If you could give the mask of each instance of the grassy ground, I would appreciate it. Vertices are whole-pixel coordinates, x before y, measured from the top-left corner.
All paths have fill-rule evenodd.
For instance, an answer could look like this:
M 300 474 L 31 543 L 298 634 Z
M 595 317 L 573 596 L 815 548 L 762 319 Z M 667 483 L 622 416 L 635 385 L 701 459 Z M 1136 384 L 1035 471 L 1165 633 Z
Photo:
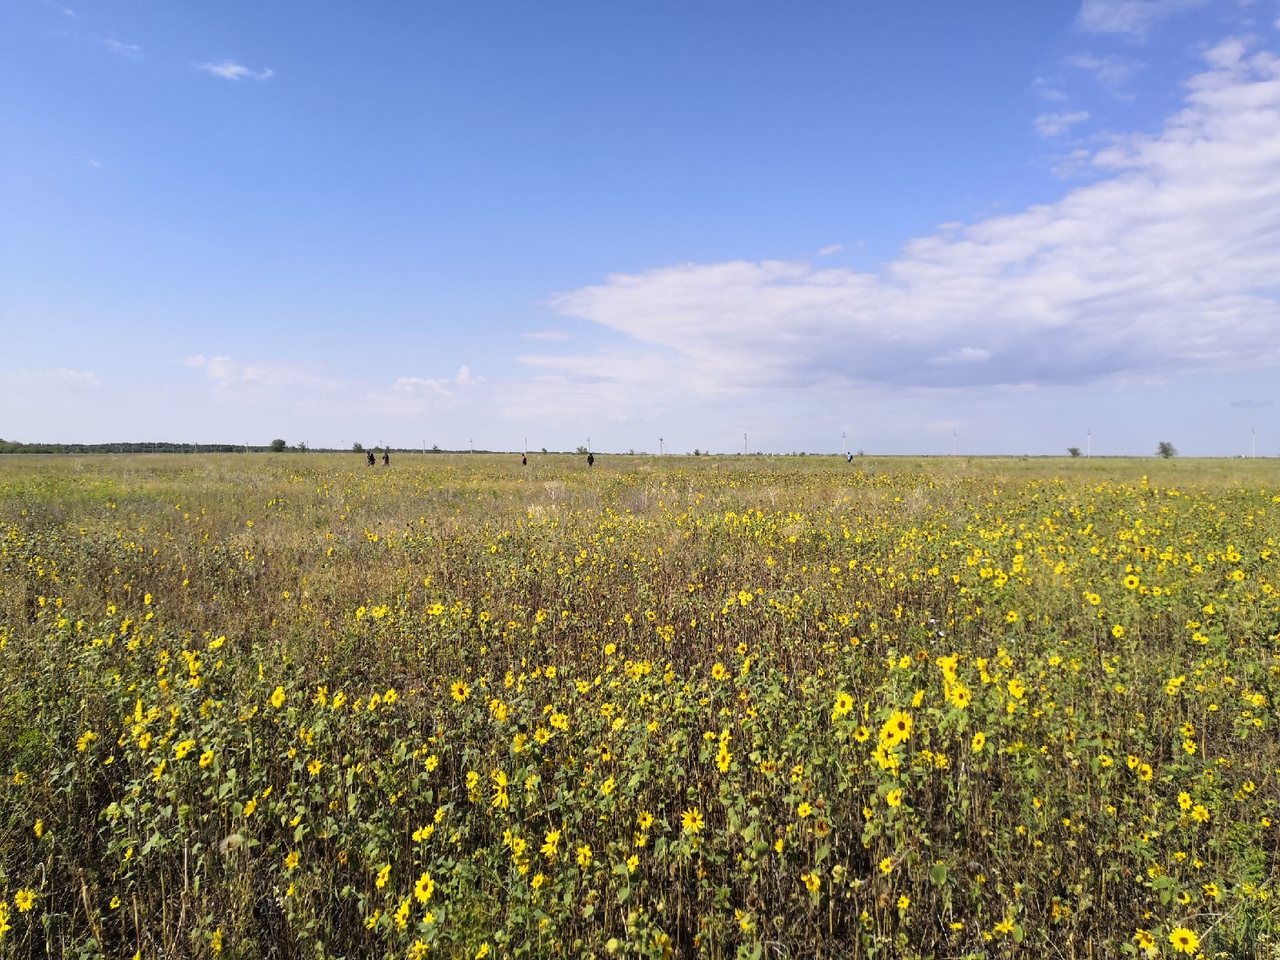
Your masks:
M 940 956 L 1276 955 L 1277 744 L 1280 486 L 1272 461 L 751 457 L 562 457 L 402 456 L 371 469 L 354 455 L 0 457 L 0 956 Z

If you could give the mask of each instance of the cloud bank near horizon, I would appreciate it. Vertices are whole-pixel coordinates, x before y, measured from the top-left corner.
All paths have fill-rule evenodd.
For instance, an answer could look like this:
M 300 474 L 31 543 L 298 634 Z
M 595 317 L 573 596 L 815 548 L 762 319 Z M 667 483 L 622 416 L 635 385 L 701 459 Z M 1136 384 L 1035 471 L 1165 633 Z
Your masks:
M 573 389 L 622 402 L 674 383 L 697 395 L 724 395 L 757 388 L 799 388 L 826 380 L 911 387 L 1053 386 L 1150 379 L 1280 365 L 1280 57 L 1231 38 L 1204 53 L 1206 69 L 1187 81 L 1184 106 L 1157 133 L 1113 136 L 1087 156 L 1083 165 L 1092 182 L 1076 187 L 1060 200 L 966 225 L 952 224 L 906 245 L 900 257 L 877 274 L 784 261 L 693 263 L 609 276 L 603 283 L 556 295 L 551 304 L 561 315 L 600 324 L 626 338 L 622 344 L 588 355 L 528 355 L 521 360 L 539 372 L 529 389 Z
M 1184 83 L 1184 101 L 1153 132 L 1092 138 L 1090 151 L 1075 164 L 1079 179 L 1057 200 L 966 224 L 951 223 L 904 245 L 898 257 L 875 272 L 828 265 L 837 244 L 819 250 L 811 262 L 774 260 L 685 263 L 620 275 L 552 297 L 550 307 L 564 318 L 589 322 L 571 334 L 553 320 L 512 340 L 517 368 L 507 372 L 491 357 L 481 378 L 464 366 L 455 377 L 404 366 L 379 383 L 356 379 L 324 368 L 218 356 L 188 358 L 220 406 L 273 402 L 304 408 L 308 396 L 319 410 L 407 423 L 425 416 L 500 424 L 614 425 L 622 432 L 669 417 L 716 424 L 778 420 L 777 434 L 839 409 L 877 410 L 902 422 L 884 431 L 942 431 L 935 421 L 995 398 L 1019 397 L 1019 408 L 1051 396 L 1077 407 L 1098 387 L 1145 389 L 1181 377 L 1220 377 L 1280 366 L 1280 69 L 1280 58 L 1244 39 L 1231 39 L 1205 51 L 1203 69 Z M 1221 403 L 1240 412 L 1270 403 L 1263 373 Z

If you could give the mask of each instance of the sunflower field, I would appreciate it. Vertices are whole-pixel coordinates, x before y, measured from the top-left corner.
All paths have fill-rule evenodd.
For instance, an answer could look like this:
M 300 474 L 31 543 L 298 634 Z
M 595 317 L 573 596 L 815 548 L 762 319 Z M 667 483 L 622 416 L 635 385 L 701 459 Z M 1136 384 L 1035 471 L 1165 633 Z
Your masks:
M 402 456 L 386 468 L 323 453 L 228 456 L 11 457 L 0 463 L 0 957 L 424 958 L 547 957 L 1271 957 L 1280 955 L 1280 713 L 1280 482 L 1269 461 L 1212 462 L 599 457 L 593 470 L 571 457 Z

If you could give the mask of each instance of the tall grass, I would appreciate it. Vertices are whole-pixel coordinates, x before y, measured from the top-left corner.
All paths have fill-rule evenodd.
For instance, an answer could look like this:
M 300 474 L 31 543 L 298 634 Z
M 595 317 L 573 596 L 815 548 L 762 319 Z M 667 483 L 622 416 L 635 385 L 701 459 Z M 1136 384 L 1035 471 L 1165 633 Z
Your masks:
M 1267 462 L 1048 460 L 601 457 L 590 471 L 575 458 L 398 457 L 389 469 L 316 454 L 230 457 L 11 458 L 0 462 L 0 844 L 0 956 L 929 956 L 1267 955 L 1276 948 L 1277 684 L 1279 490 Z

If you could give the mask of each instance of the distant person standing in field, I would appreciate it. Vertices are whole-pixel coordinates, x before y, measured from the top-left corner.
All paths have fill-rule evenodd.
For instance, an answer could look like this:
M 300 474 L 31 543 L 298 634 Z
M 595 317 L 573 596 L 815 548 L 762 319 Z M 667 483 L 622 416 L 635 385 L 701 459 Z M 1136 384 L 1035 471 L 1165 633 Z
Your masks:
M 367 463 L 371 466 L 375 465 L 375 454 L 371 451 L 367 451 Z
M 385 466 L 389 465 L 389 450 L 385 450 L 382 459 L 383 465 Z
M 594 457 L 593 453 L 588 453 L 587 462 L 588 466 L 590 467 L 594 465 Z
M 522 463 L 522 467 L 527 466 L 527 455 L 522 454 L 521 463 Z

